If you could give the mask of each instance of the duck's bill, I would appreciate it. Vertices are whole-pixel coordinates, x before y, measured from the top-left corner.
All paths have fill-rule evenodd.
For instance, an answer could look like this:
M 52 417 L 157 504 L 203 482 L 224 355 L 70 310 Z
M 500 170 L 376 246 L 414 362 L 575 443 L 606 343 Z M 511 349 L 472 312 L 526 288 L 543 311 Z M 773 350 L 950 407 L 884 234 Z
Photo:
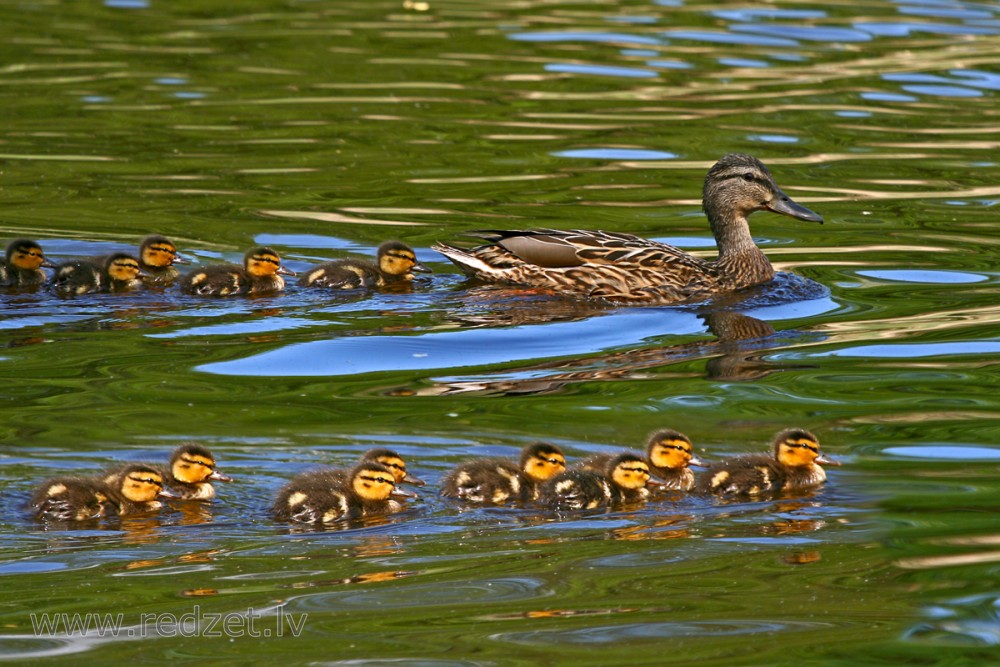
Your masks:
M 658 491 L 666 489 L 667 487 L 666 483 L 650 478 L 646 483 L 646 488 L 654 491 Z
M 417 486 L 425 486 L 426 482 L 420 478 L 408 472 L 402 481 L 403 483 L 410 484 Z
M 163 488 L 157 495 L 157 497 L 162 498 L 174 499 L 179 498 L 179 495 L 167 488 Z
M 767 209 L 775 213 L 781 214 L 805 221 L 823 223 L 823 218 L 819 215 L 811 210 L 795 202 L 783 193 L 779 193 L 779 195 L 766 205 Z
M 276 272 L 278 274 L 288 276 L 293 276 L 297 275 L 295 272 L 282 266 L 277 269 Z
M 414 272 L 421 273 L 432 273 L 432 270 L 426 267 L 418 262 L 413 265 L 410 270 Z
M 705 467 L 708 465 L 704 461 L 692 455 L 688 462 L 688 466 L 694 466 Z
M 220 472 L 216 470 L 209 475 L 208 479 L 217 481 L 226 482 L 232 482 L 233 478 Z
M 48 259 L 43 257 L 40 267 L 49 268 L 57 268 L 57 265 Z
M 823 455 L 819 455 L 814 461 L 816 463 L 822 465 L 835 466 L 842 466 L 841 462 L 831 459 L 830 459 Z
M 420 497 L 416 493 L 396 486 L 391 494 L 391 498 L 402 499 L 411 499 Z

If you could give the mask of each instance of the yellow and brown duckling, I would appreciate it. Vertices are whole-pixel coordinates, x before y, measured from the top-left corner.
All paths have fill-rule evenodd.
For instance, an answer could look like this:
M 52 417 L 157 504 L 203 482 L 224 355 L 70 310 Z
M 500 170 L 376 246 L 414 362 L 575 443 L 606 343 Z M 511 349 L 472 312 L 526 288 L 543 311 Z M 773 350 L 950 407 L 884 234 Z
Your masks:
M 370 462 L 376 462 L 386 467 L 392 472 L 397 484 L 411 484 L 417 486 L 424 486 L 425 482 L 407 470 L 407 466 L 403 457 L 393 450 L 386 448 L 373 448 L 362 455 L 359 463 Z M 295 479 L 310 483 L 323 481 L 330 486 L 343 485 L 349 478 L 352 469 L 339 467 L 325 468 L 300 474 Z
M 39 244 L 33 240 L 25 239 L 17 239 L 12 241 L 7 245 L 4 259 L 0 264 L 0 286 L 9 287 L 36 287 L 45 283 L 47 277 L 42 268 L 55 268 L 53 264 L 46 258 Z
M 629 451 L 610 458 L 603 472 L 580 468 L 571 469 L 551 479 L 542 486 L 539 501 L 550 508 L 562 510 L 592 509 L 646 501 L 655 491 L 663 488 L 663 483 L 652 479 L 649 466 L 641 455 Z
M 399 241 L 386 241 L 377 250 L 376 262 L 358 259 L 341 259 L 322 264 L 305 273 L 299 281 L 302 286 L 322 287 L 346 290 L 380 288 L 390 284 L 409 282 L 414 279 L 414 272 L 426 273 L 431 271 L 417 261 L 413 248 Z
M 395 513 L 405 509 L 405 499 L 416 497 L 413 493 L 396 487 L 396 477 L 389 468 L 373 461 L 365 461 L 351 470 L 345 483 L 333 486 L 321 478 L 296 477 L 280 490 L 272 507 L 273 517 L 277 520 L 316 524 L 327 524 L 346 519 L 354 519 Z
M 58 265 L 52 280 L 52 288 L 58 294 L 65 296 L 81 295 L 99 292 L 125 292 L 138 288 L 142 283 L 142 272 L 138 260 L 127 253 L 114 253 L 105 257 L 69 261 Z
M 698 482 L 698 491 L 726 496 L 743 495 L 754 496 L 786 490 L 806 489 L 820 485 L 827 479 L 823 465 L 840 466 L 839 462 L 828 459 L 820 453 L 820 443 L 814 434 L 802 429 L 795 428 L 782 431 L 774 439 L 772 453 L 739 456 L 711 465 Z
M 285 288 L 285 282 L 282 276 L 295 276 L 294 272 L 282 266 L 280 257 L 276 251 L 267 247 L 256 247 L 245 254 L 243 266 L 232 264 L 219 264 L 192 271 L 184 276 L 181 281 L 181 289 L 187 293 L 204 296 L 254 295 L 278 292 Z
M 177 253 L 176 245 L 166 237 L 159 235 L 151 235 L 143 239 L 139 247 L 139 264 L 145 275 L 143 279 L 144 283 L 149 286 L 160 287 L 168 285 L 174 281 L 179 276 L 179 272 L 175 265 L 184 261 Z
M 695 486 L 695 476 L 689 465 L 703 466 L 703 462 L 693 455 L 691 439 L 679 432 L 671 429 L 663 429 L 652 434 L 647 441 L 646 458 L 651 474 L 663 482 L 665 491 L 689 491 Z M 613 454 L 595 454 L 583 460 L 578 467 L 599 472 L 604 471 Z
M 32 495 L 31 506 L 38 519 L 58 521 L 85 521 L 113 515 L 130 515 L 159 509 L 162 505 L 159 499 L 173 496 L 164 486 L 164 477 L 155 467 L 142 464 L 133 464 L 125 467 L 112 485 L 99 478 L 69 477 L 52 479 L 39 486 Z
M 522 502 L 536 499 L 542 483 L 564 471 L 566 467 L 566 458 L 557 446 L 547 443 L 539 442 L 523 447 L 519 461 L 505 458 L 479 458 L 461 463 L 449 472 L 441 482 L 441 492 L 444 496 L 476 503 L 497 505 L 509 502 Z
M 769 282 L 774 276 L 773 268 L 750 234 L 748 216 L 757 211 L 766 210 L 806 221 L 822 222 L 821 216 L 791 200 L 777 185 L 767 168 L 756 158 L 743 154 L 729 154 L 720 159 L 707 173 L 703 191 L 703 206 L 718 247 L 718 257 L 711 261 L 695 257 L 675 247 L 628 234 L 598 231 L 537 229 L 521 231 L 491 230 L 471 233 L 489 243 L 468 250 L 441 243 L 432 247 L 452 261 L 466 274 L 481 281 L 551 289 L 567 295 L 623 303 L 669 304 L 697 300 Z
M 218 471 L 215 457 L 206 447 L 193 443 L 180 445 L 174 452 L 166 468 L 152 464 L 143 464 L 160 471 L 165 483 L 171 489 L 171 497 L 188 500 L 212 500 L 216 494 L 212 481 L 231 482 L 232 478 Z M 111 469 L 103 475 L 103 481 L 112 486 L 117 485 L 122 475 L 127 471 L 131 463 Z

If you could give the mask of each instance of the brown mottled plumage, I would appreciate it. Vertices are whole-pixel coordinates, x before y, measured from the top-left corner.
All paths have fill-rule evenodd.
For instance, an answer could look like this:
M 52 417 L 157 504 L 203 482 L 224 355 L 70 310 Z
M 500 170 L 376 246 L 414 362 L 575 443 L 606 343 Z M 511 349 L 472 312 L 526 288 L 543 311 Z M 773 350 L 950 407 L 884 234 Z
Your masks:
M 152 466 L 141 464 L 134 464 L 124 467 L 113 485 L 99 478 L 69 477 L 52 479 L 39 486 L 33 494 L 30 503 L 35 516 L 40 519 L 58 521 L 85 521 L 112 515 L 126 515 L 159 509 L 162 505 L 157 498 L 173 496 L 170 492 L 164 489 L 164 479 L 162 474 Z
M 192 271 L 183 277 L 180 284 L 181 289 L 187 293 L 204 296 L 254 295 L 281 291 L 285 285 L 282 275 L 295 276 L 294 272 L 282 267 L 280 257 L 272 248 L 258 247 L 249 251 L 245 256 L 243 266 L 232 264 L 220 264 Z
M 44 267 L 51 268 L 55 267 L 44 255 L 40 246 L 36 241 L 25 239 L 17 239 L 10 242 L 6 248 L 4 260 L 0 262 L 0 286 L 9 287 L 36 287 L 42 285 L 46 280 L 46 274 L 40 269 Z
M 683 433 L 670 429 L 663 429 L 652 434 L 647 441 L 646 458 L 651 474 L 664 482 L 664 489 L 675 491 L 689 491 L 694 487 L 695 476 L 688 466 L 693 465 L 699 466 L 704 465 L 702 461 L 693 455 L 691 441 Z M 583 460 L 578 466 L 584 469 L 600 472 L 605 470 L 614 454 L 595 454 Z
M 712 465 L 700 477 L 697 490 L 703 493 L 712 493 L 725 496 L 738 495 L 759 495 L 786 490 L 804 489 L 820 485 L 826 480 L 826 473 L 822 465 L 840 466 L 840 464 L 821 455 L 819 442 L 815 435 L 803 429 L 788 429 L 778 434 L 774 440 L 772 453 L 739 456 Z
M 395 451 L 385 448 L 374 448 L 364 453 L 359 462 L 376 462 L 386 467 L 392 472 L 397 484 L 406 483 L 418 486 L 424 486 L 425 482 L 413 474 L 407 471 L 405 460 Z M 339 467 L 331 467 L 299 474 L 296 479 L 318 483 L 325 483 L 330 486 L 342 485 L 348 481 L 352 469 Z
M 413 493 L 397 488 L 393 472 L 385 466 L 373 461 L 366 461 L 352 469 L 346 482 L 332 487 L 323 480 L 300 476 L 293 479 L 280 490 L 272 506 L 272 516 L 279 521 L 292 521 L 304 523 L 325 524 L 344 519 L 354 519 L 393 513 L 401 511 L 407 506 L 400 500 L 415 497 Z
M 609 459 L 603 472 L 580 468 L 574 468 L 552 478 L 542 486 L 539 499 L 540 503 L 555 509 L 569 510 L 588 509 L 640 502 L 651 496 L 651 489 L 660 489 L 664 484 L 651 479 L 649 466 L 642 456 L 628 451 L 614 456 Z
M 628 234 L 598 231 L 541 229 L 520 231 L 488 230 L 470 233 L 490 242 L 468 250 L 441 243 L 432 247 L 458 265 L 467 275 L 483 281 L 552 289 L 566 295 L 625 303 L 666 304 L 697 300 L 769 282 L 775 271 L 750 234 L 748 216 L 756 211 L 767 210 L 807 221 L 823 222 L 820 216 L 791 200 L 778 186 L 765 166 L 757 158 L 742 154 L 728 154 L 709 170 L 703 189 L 703 205 L 719 249 L 718 259 L 708 261 L 691 255 L 675 247 Z
M 470 502 L 495 505 L 537 499 L 540 483 L 565 470 L 565 457 L 559 448 L 549 443 L 539 442 L 527 446 L 522 450 L 519 461 L 505 458 L 479 458 L 461 463 L 449 472 L 441 481 L 441 494 L 447 497 L 457 498 Z
M 142 271 L 137 259 L 128 253 L 120 252 L 101 257 L 69 261 L 58 266 L 52 280 L 52 287 L 56 293 L 65 296 L 80 295 L 98 292 L 122 292 L 134 290 L 142 284 Z
M 341 259 L 325 263 L 306 272 L 299 281 L 300 285 L 307 286 L 346 290 L 384 287 L 389 284 L 409 282 L 413 280 L 415 272 L 431 272 L 418 262 L 412 248 L 406 244 L 398 241 L 387 241 L 378 248 L 376 262 L 360 259 Z

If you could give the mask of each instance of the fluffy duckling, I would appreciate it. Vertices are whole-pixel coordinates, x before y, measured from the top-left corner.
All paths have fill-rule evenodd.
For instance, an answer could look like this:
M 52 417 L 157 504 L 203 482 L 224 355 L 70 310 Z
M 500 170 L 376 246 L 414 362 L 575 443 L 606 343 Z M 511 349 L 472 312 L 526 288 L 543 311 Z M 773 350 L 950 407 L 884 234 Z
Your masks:
M 281 291 L 286 285 L 282 275 L 295 276 L 294 272 L 281 266 L 280 256 L 273 249 L 266 247 L 258 247 L 251 250 L 245 255 L 243 267 L 233 264 L 219 264 L 190 272 L 182 278 L 181 289 L 190 294 L 206 296 L 254 295 Z
M 431 271 L 419 263 L 412 248 L 406 244 L 398 241 L 387 241 L 378 248 L 376 263 L 358 259 L 342 259 L 325 263 L 312 269 L 303 275 L 299 282 L 303 286 L 323 287 L 342 290 L 380 288 L 392 283 L 408 282 L 413 280 L 415 272 L 427 273 Z
M 538 442 L 524 447 L 518 462 L 504 458 L 481 458 L 461 463 L 447 474 L 441 482 L 442 495 L 477 503 L 488 504 L 534 500 L 538 497 L 539 488 L 542 483 L 564 471 L 566 467 L 566 460 L 560 448 L 548 443 Z
M 572 469 L 550 479 L 541 489 L 540 502 L 556 509 L 566 510 L 591 509 L 645 501 L 651 494 L 651 490 L 661 489 L 665 484 L 651 479 L 649 466 L 642 456 L 634 453 L 626 452 L 614 456 L 609 460 L 603 473 L 581 468 Z
M 760 454 L 739 456 L 713 465 L 705 472 L 699 481 L 698 490 L 704 493 L 712 493 L 720 495 L 758 495 L 785 490 L 804 489 L 820 485 L 826 480 L 826 473 L 822 465 L 840 466 L 840 463 L 821 456 L 819 442 L 815 435 L 806 430 L 794 428 L 780 432 L 774 439 L 772 454 Z
M 65 296 L 80 295 L 98 292 L 121 292 L 133 290 L 142 284 L 141 277 L 142 271 L 136 258 L 126 253 L 114 253 L 105 257 L 71 261 L 59 265 L 52 280 L 52 287 L 56 293 Z
M 405 509 L 404 499 L 415 497 L 414 493 L 397 488 L 395 476 L 388 467 L 372 461 L 365 461 L 351 470 L 346 483 L 331 487 L 326 481 L 295 478 L 280 490 L 272 507 L 272 514 L 276 520 L 318 524 L 328 524 L 344 519 L 355 519 L 398 512 Z
M 189 500 L 212 500 L 215 496 L 215 490 L 212 481 L 232 482 L 232 478 L 216 470 L 216 459 L 206 447 L 193 443 L 188 443 L 178 447 L 174 452 L 167 467 L 161 470 L 161 466 L 153 464 L 145 464 L 150 467 L 159 470 L 167 486 L 171 489 L 172 497 Z M 104 474 L 103 481 L 113 487 L 117 485 L 122 475 L 127 471 L 131 464 L 127 464 L 110 470 Z
M 695 485 L 695 476 L 688 466 L 692 465 L 701 466 L 705 464 L 693 455 L 691 440 L 680 432 L 670 429 L 663 429 L 652 434 L 647 441 L 646 459 L 652 475 L 664 482 L 664 489 L 672 491 L 690 491 Z M 580 463 L 578 467 L 603 473 L 613 454 L 594 454 Z
M 6 248 L 4 261 L 0 262 L 0 285 L 10 287 L 35 287 L 43 284 L 47 278 L 42 268 L 54 268 L 53 264 L 45 257 L 41 248 L 37 242 L 26 239 L 18 239 L 10 242 Z
M 158 498 L 173 496 L 164 487 L 164 477 L 154 467 L 142 464 L 134 464 L 124 468 L 115 485 L 110 485 L 101 479 L 72 477 L 52 479 L 39 486 L 32 495 L 31 506 L 38 519 L 60 521 L 83 521 L 100 518 L 111 514 L 126 515 L 159 509 L 161 504 Z
M 359 463 L 372 462 L 378 463 L 388 468 L 392 472 L 397 484 L 406 483 L 424 487 L 425 482 L 421 479 L 407 471 L 405 460 L 395 451 L 385 448 L 375 448 L 363 453 Z M 352 469 L 344 468 L 324 468 L 319 470 L 303 473 L 297 476 L 296 479 L 317 483 L 324 482 L 330 486 L 342 485 L 348 481 Z
M 174 264 L 186 262 L 178 256 L 175 244 L 166 237 L 159 235 L 150 235 L 141 242 L 139 249 L 139 265 L 145 273 L 144 284 L 155 287 L 170 285 L 180 274 Z

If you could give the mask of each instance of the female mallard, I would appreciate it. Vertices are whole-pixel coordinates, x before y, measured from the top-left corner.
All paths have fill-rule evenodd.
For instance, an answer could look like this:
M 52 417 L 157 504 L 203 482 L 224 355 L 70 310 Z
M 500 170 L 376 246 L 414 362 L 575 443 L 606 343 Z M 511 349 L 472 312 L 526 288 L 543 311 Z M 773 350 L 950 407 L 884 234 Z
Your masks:
M 160 509 L 161 504 L 157 498 L 174 497 L 164 487 L 164 476 L 154 467 L 143 464 L 133 464 L 124 467 L 112 485 L 99 478 L 66 477 L 49 480 L 38 487 L 32 495 L 31 506 L 37 518 L 45 520 L 64 521 L 85 521 L 116 514 L 125 515 Z
M 559 448 L 549 443 L 540 442 L 526 446 L 522 451 L 519 461 L 503 458 L 479 458 L 461 463 L 447 474 L 441 482 L 441 493 L 445 496 L 483 504 L 502 504 L 508 502 L 526 501 L 537 498 L 539 486 L 547 480 L 565 470 L 565 457 Z
M 303 275 L 299 282 L 303 286 L 323 287 L 342 290 L 380 288 L 393 283 L 404 283 L 412 281 L 414 272 L 426 273 L 431 271 L 418 262 L 412 248 L 406 244 L 398 241 L 387 241 L 378 248 L 375 263 L 359 259 L 340 259 L 317 266 Z
M 46 279 L 46 274 L 42 271 L 42 267 L 53 268 L 53 264 L 45 257 L 41 248 L 37 242 L 26 239 L 17 239 L 9 243 L 6 248 L 4 260 L 0 262 L 0 286 L 11 287 L 36 287 L 43 284 Z
M 680 432 L 670 429 L 663 429 L 652 434 L 647 441 L 646 458 L 651 474 L 664 482 L 664 488 L 673 491 L 690 491 L 695 485 L 695 476 L 688 466 L 692 465 L 701 466 L 705 464 L 693 455 L 691 440 Z M 603 473 L 613 454 L 595 454 L 582 461 L 578 467 Z
M 643 457 L 626 451 L 610 458 L 603 472 L 579 468 L 569 470 L 548 480 L 542 487 L 539 500 L 543 504 L 556 509 L 567 510 L 588 509 L 641 502 L 650 497 L 652 489 L 663 488 L 663 483 L 651 480 L 649 467 Z
M 285 285 L 282 275 L 295 276 L 294 272 L 282 267 L 280 257 L 273 249 L 266 247 L 259 247 L 251 250 L 245 255 L 243 267 L 233 264 L 220 264 L 193 271 L 184 276 L 181 282 L 181 289 L 187 293 L 204 296 L 254 295 L 281 291 Z
M 374 461 L 366 461 L 353 468 L 345 483 L 333 487 L 322 479 L 307 480 L 295 478 L 280 490 L 272 507 L 272 514 L 276 520 L 318 524 L 332 523 L 344 519 L 355 519 L 398 512 L 406 508 L 405 499 L 415 497 L 414 493 L 396 488 L 396 479 L 390 469 Z
M 820 485 L 826 480 L 826 473 L 822 465 L 840 466 L 840 463 L 821 456 L 819 442 L 815 435 L 806 430 L 794 428 L 783 431 L 777 435 L 774 441 L 772 454 L 761 454 L 740 456 L 712 465 L 700 478 L 698 488 L 701 492 L 722 495 L 758 495 L 785 490 L 804 489 Z
M 142 270 L 137 259 L 126 253 L 115 253 L 104 257 L 69 261 L 58 266 L 52 280 L 52 287 L 56 293 L 65 296 L 80 295 L 98 292 L 123 292 L 135 289 L 141 285 Z
M 491 242 L 468 250 L 441 243 L 433 246 L 471 277 L 488 282 L 553 289 L 562 294 L 626 303 L 668 304 L 696 300 L 765 283 L 774 278 L 774 270 L 751 236 L 747 217 L 755 211 L 768 210 L 805 221 L 822 222 L 821 216 L 791 200 L 778 186 L 765 166 L 756 158 L 743 154 L 729 154 L 720 159 L 709 171 L 704 183 L 703 205 L 720 253 L 713 261 L 697 258 L 675 247 L 623 233 L 575 230 L 480 231 L 471 234 Z

